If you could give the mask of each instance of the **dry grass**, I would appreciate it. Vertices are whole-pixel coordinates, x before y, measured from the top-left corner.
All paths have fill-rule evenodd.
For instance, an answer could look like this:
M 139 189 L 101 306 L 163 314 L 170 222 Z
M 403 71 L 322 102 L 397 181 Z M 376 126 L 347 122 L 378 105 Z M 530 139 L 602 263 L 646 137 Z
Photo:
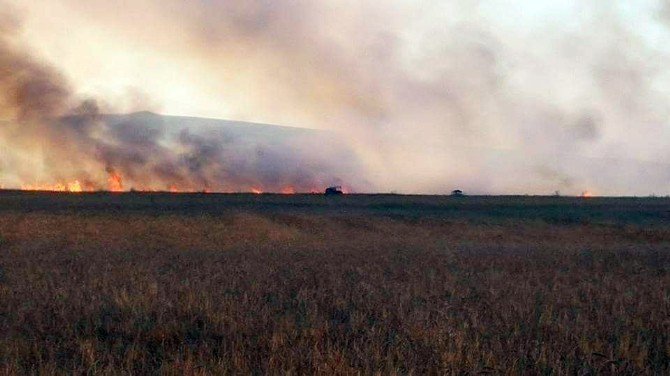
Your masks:
M 665 373 L 670 366 L 670 234 L 666 227 L 642 228 L 513 221 L 492 224 L 437 220 L 394 220 L 376 216 L 331 217 L 314 214 L 290 215 L 241 213 L 225 216 L 161 216 L 138 213 L 94 214 L 3 213 L 0 217 L 0 373 L 153 373 L 178 374 L 247 373 L 395 374 L 492 373 L 512 374 Z

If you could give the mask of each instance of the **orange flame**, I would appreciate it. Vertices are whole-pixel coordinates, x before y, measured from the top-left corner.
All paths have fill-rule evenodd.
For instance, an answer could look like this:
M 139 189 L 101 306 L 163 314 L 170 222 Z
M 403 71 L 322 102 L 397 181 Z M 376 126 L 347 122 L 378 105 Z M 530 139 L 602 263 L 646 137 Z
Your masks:
M 41 191 L 64 192 L 83 192 L 84 190 L 79 180 L 73 180 L 75 181 L 64 183 L 57 183 L 52 185 L 38 184 L 28 185 L 24 185 L 20 188 L 23 190 L 32 191 Z
M 295 194 L 296 192 L 296 190 L 291 186 L 286 186 L 288 187 L 284 187 L 281 191 L 282 194 Z
M 581 197 L 585 198 L 589 198 L 593 197 L 593 193 L 587 190 L 587 191 L 582 192 Z
M 77 180 L 73 181 L 75 182 L 68 183 L 67 188 L 68 191 L 71 192 L 83 192 L 82 187 L 79 181 Z
M 39 183 L 22 185 L 20 189 L 28 191 L 74 192 L 92 192 L 104 190 L 111 192 L 124 192 L 128 190 L 124 185 L 124 178 L 122 174 L 110 168 L 106 170 L 107 180 L 106 184 L 102 182 L 88 179 L 67 181 L 62 180 L 52 184 Z M 193 193 L 226 193 L 241 192 L 236 189 L 224 189 L 214 188 L 207 186 L 202 187 L 190 186 L 186 186 L 179 184 L 171 184 L 160 188 L 140 185 L 131 187 L 129 191 L 152 192 Z M 299 192 L 307 192 L 310 190 L 300 190 L 292 185 L 281 186 L 268 191 L 260 185 L 248 187 L 248 192 L 255 194 L 262 194 L 268 192 L 279 194 L 290 195 L 296 194 Z M 320 193 L 320 189 L 312 189 L 312 193 Z
M 109 191 L 114 192 L 120 192 L 124 190 L 123 187 L 123 181 L 122 176 L 118 173 L 113 170 L 109 172 L 108 181 L 108 187 Z

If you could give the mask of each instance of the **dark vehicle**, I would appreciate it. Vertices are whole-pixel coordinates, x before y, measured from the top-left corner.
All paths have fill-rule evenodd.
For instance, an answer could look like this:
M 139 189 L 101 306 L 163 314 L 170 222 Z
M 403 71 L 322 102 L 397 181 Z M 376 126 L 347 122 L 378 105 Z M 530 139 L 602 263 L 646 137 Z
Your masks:
M 339 195 L 343 195 L 342 187 L 340 186 L 335 186 L 326 188 L 324 195 L 325 194 L 327 196 Z

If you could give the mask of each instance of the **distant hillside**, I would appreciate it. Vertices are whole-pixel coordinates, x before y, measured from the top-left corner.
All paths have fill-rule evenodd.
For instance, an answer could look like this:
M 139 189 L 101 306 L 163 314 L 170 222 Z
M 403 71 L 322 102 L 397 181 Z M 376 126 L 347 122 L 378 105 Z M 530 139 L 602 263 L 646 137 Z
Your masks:
M 304 128 L 228 120 L 196 117 L 162 115 L 150 112 L 145 111 L 126 114 L 106 114 L 101 116 L 111 127 L 127 124 L 133 124 L 138 127 L 142 127 L 147 129 L 160 128 L 167 130 L 185 129 L 213 131 L 223 133 L 231 137 L 247 138 L 256 140 L 287 139 L 309 135 L 313 137 L 327 137 L 333 139 L 337 138 L 337 134 L 334 132 Z
M 64 117 L 53 122 L 39 122 L 35 125 L 8 124 L 8 144 L 12 145 L 11 138 L 39 146 L 38 153 L 30 154 L 27 162 L 25 150 L 11 148 L 0 156 L 5 167 L 3 179 L 5 187 L 31 186 L 37 189 L 66 186 L 71 186 L 87 190 L 109 189 L 114 190 L 175 190 L 194 191 L 205 190 L 231 192 L 246 191 L 279 192 L 299 192 L 320 191 L 330 185 L 343 185 L 350 189 L 365 189 L 363 166 L 352 147 L 336 132 L 223 120 L 175 116 L 165 116 L 147 112 L 129 114 L 83 115 Z
M 187 170 L 187 180 L 197 180 L 195 184 L 219 186 L 228 190 L 239 190 L 258 189 L 265 191 L 295 190 L 300 191 L 321 190 L 325 185 L 340 184 L 351 186 L 361 185 L 362 164 L 349 144 L 337 132 L 283 126 L 204 118 L 160 115 L 148 112 L 139 112 L 125 115 L 104 115 L 104 119 L 115 138 L 140 149 L 147 143 L 155 143 L 157 139 L 161 145 L 172 145 L 174 151 L 180 153 Z

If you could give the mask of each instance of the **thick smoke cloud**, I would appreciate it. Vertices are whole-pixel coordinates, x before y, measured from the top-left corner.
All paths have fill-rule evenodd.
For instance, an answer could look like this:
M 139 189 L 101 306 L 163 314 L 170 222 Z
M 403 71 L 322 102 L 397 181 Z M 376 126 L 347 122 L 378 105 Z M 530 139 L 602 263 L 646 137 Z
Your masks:
M 321 190 L 324 185 L 341 183 L 342 179 L 358 173 L 360 166 L 351 152 L 334 134 L 297 129 L 183 118 L 166 118 L 147 112 L 124 115 L 104 115 L 94 99 L 80 100 L 62 75 L 48 64 L 39 61 L 13 41 L 18 32 L 18 23 L 5 15 L 0 30 L 0 103 L 4 120 L 0 133 L 3 144 L 3 179 L 22 187 L 37 189 L 78 189 L 86 190 L 109 189 L 240 191 L 257 190 L 279 192 Z
M 668 55 L 667 1 L 644 1 L 633 5 L 616 1 L 518 2 L 513 4 L 503 1 L 419 2 L 399 0 L 323 2 L 292 0 L 213 1 L 137 0 L 120 15 L 113 2 L 57 0 L 35 7 L 23 6 L 28 19 L 64 18 L 82 41 L 78 49 L 55 51 L 38 34 L 24 38 L 53 61 L 67 61 L 59 65 L 77 88 L 91 81 L 114 82 L 130 76 L 164 112 L 204 115 L 336 130 L 344 134 L 357 152 L 364 159 L 367 169 L 338 168 L 356 172 L 336 174 L 349 183 L 377 191 L 444 193 L 457 187 L 477 193 L 550 193 L 557 190 L 574 195 L 588 189 L 600 194 L 667 194 L 670 181 L 670 147 Z M 147 170 L 160 181 L 185 177 L 199 182 L 223 181 L 233 175 L 245 183 L 261 172 L 270 181 L 312 179 L 303 171 L 274 175 L 289 163 L 281 158 L 297 158 L 320 168 L 327 162 L 315 160 L 316 150 L 301 150 L 298 156 L 280 148 L 258 153 L 242 148 L 239 152 L 271 156 L 266 164 L 237 159 L 227 135 L 215 143 L 189 129 L 174 134 L 137 132 L 134 124 L 118 124 L 118 128 L 94 131 L 96 142 L 79 145 L 115 166 L 122 166 L 130 176 L 140 176 Z M 167 137 L 184 153 L 178 160 L 162 143 L 152 142 Z M 109 61 L 125 61 L 117 57 L 126 55 L 131 67 L 117 68 Z M 104 88 L 93 92 L 111 103 L 114 95 Z M 85 46 L 105 45 L 91 56 Z M 87 62 L 97 67 L 90 69 L 66 62 Z M 231 162 L 211 169 L 220 158 Z M 347 159 L 331 156 L 324 161 Z

